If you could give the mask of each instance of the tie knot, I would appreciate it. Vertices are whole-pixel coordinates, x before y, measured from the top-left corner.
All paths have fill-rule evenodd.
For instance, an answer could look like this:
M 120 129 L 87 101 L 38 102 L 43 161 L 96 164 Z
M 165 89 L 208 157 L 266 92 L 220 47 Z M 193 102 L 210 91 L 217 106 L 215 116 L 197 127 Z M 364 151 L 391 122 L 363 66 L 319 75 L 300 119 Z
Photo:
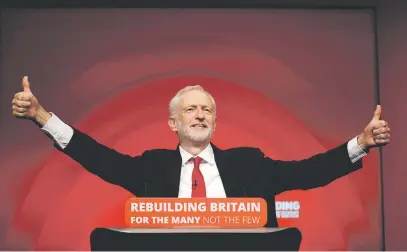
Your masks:
M 202 160 L 202 158 L 198 156 L 194 158 L 193 159 L 193 160 L 195 167 L 198 167 Z

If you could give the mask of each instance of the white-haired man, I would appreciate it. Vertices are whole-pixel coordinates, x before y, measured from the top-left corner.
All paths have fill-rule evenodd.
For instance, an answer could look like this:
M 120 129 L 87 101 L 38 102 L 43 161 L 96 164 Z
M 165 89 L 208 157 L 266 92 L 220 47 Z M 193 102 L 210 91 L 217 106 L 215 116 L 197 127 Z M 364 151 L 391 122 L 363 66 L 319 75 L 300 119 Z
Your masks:
M 228 197 L 262 197 L 268 202 L 268 222 L 266 226 L 278 227 L 275 211 L 275 195 L 288 190 L 301 189 L 305 190 L 327 185 L 334 180 L 350 173 L 362 167 L 362 159 L 371 148 L 387 144 L 390 140 L 390 129 L 386 121 L 380 120 L 381 107 L 378 105 L 373 117 L 361 134 L 349 141 L 335 148 L 304 160 L 294 161 L 286 161 L 274 160 L 265 156 L 259 149 L 246 147 L 221 150 L 210 142 L 216 127 L 216 107 L 214 98 L 200 86 L 189 86 L 179 91 L 170 103 L 170 115 L 168 120 L 169 128 L 178 134 L 179 146 L 173 150 L 146 150 L 142 155 L 133 157 L 122 154 L 96 141 L 84 133 L 66 124 L 55 115 L 48 112 L 42 107 L 30 89 L 28 78 L 23 77 L 23 91 L 15 94 L 12 104 L 13 115 L 19 118 L 30 119 L 40 126 L 54 141 L 58 149 L 78 162 L 87 170 L 108 182 L 121 186 L 139 197 L 180 197 L 184 198 L 197 197 L 221 198 Z

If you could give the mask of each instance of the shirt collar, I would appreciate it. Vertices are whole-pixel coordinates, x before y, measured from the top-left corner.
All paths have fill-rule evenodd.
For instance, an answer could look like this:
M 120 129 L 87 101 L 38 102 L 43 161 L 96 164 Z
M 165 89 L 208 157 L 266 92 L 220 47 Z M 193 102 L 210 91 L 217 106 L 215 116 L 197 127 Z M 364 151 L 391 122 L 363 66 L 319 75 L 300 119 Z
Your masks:
M 208 145 L 202 152 L 197 155 L 198 156 L 204 160 L 206 162 L 213 165 L 214 163 L 215 165 L 214 153 L 211 144 L 208 144 Z M 194 157 L 194 156 L 186 151 L 179 145 L 179 150 L 181 155 L 182 161 L 182 165 L 185 165 L 190 159 Z

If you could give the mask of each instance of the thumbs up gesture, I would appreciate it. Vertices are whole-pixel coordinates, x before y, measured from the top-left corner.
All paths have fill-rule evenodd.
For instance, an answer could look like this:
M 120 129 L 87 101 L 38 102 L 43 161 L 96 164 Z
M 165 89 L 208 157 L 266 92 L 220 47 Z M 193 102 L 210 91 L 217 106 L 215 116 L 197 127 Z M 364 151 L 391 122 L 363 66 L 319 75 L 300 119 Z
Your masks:
M 35 120 L 37 117 L 38 112 L 41 108 L 41 107 L 36 97 L 32 93 L 30 88 L 30 84 L 27 76 L 25 76 L 22 81 L 22 85 L 23 91 L 21 92 L 16 93 L 13 100 L 12 101 L 12 114 L 18 118 Z
M 387 145 L 390 141 L 390 130 L 389 126 L 387 122 L 381 119 L 381 114 L 382 110 L 380 105 L 377 105 L 373 118 L 370 122 L 365 128 L 362 134 L 358 136 L 358 143 L 361 148 L 367 150 L 373 147 L 382 146 Z

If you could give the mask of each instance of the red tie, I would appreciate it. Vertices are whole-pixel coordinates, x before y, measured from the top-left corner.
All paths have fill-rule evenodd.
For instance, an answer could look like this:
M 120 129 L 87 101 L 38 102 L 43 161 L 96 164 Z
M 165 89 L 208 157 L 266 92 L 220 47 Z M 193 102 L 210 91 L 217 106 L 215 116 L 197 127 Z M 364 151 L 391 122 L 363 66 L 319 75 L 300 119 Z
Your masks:
M 194 158 L 193 157 L 194 164 L 194 168 L 192 174 L 192 193 L 191 197 L 194 198 L 206 198 L 206 188 L 204 179 L 202 174 L 199 168 L 199 166 L 202 160 L 202 158 L 198 157 Z

